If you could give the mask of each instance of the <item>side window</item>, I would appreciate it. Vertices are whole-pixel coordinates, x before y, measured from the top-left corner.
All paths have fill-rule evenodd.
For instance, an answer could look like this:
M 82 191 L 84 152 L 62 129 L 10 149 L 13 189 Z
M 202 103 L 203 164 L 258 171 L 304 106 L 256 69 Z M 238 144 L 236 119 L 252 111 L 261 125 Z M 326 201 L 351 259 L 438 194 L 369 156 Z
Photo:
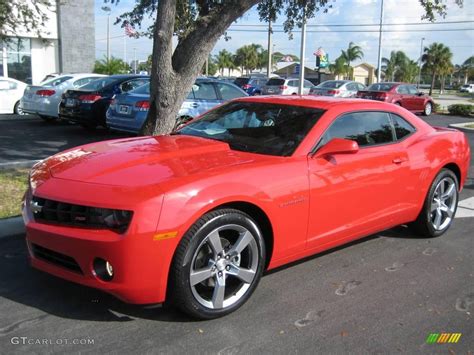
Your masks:
M 347 89 L 350 91 L 355 91 L 359 90 L 356 88 L 358 87 L 357 84 L 353 83 L 349 83 L 347 86 Z
M 360 91 L 365 89 L 366 87 L 363 85 L 359 83 L 357 83 L 357 90 L 359 90 Z
M 401 85 L 396 89 L 397 93 L 402 94 L 409 94 L 408 90 L 406 86 L 407 85 Z
M 356 112 L 346 114 L 336 119 L 336 120 L 325 133 L 323 137 L 322 144 L 324 144 L 335 138 L 342 138 L 356 141 L 361 147 L 390 143 L 394 141 L 394 136 L 392 126 L 388 114 L 384 112 Z
M 73 86 L 77 88 L 85 85 L 89 83 L 94 80 L 98 79 L 100 77 L 86 77 L 88 78 L 83 78 L 79 79 L 73 83 Z
M 121 91 L 123 92 L 127 92 L 137 88 L 147 83 L 150 80 L 144 79 L 135 79 L 133 80 L 127 81 L 121 84 L 120 87 Z
M 393 114 L 390 114 L 395 130 L 397 140 L 400 140 L 410 135 L 415 132 L 416 132 L 416 130 L 411 124 L 401 117 L 397 115 Z
M 230 85 L 218 83 L 216 85 L 222 99 L 223 100 L 229 100 L 240 97 L 244 96 L 238 89 Z
M 407 86 L 407 87 L 409 94 L 414 95 L 415 95 L 419 92 L 418 91 L 415 86 Z
M 186 100 L 194 100 L 194 93 L 192 89 L 191 90 L 186 98 Z
M 215 91 L 214 86 L 212 83 L 204 82 L 199 82 L 194 85 L 193 84 L 193 88 L 195 99 L 206 100 L 217 100 L 216 92 Z

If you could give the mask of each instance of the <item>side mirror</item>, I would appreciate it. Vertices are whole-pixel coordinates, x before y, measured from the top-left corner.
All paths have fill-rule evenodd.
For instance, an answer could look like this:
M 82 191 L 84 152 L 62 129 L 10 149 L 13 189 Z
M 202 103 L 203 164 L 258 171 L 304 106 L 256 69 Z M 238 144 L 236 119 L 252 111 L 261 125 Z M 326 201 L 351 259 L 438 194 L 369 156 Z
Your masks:
M 418 92 L 417 95 L 419 96 L 423 96 L 426 95 L 422 92 Z
M 313 158 L 319 158 L 330 155 L 339 154 L 356 154 L 359 150 L 358 142 L 351 140 L 339 138 L 334 138 L 327 143 L 318 150 L 313 156 Z

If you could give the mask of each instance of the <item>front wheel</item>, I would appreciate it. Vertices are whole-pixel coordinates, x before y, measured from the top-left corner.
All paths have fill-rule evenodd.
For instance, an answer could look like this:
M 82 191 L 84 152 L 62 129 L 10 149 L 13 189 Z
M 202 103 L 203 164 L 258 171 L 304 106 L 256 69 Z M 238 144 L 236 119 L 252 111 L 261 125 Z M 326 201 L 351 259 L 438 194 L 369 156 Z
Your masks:
M 425 116 L 429 116 L 432 112 L 432 103 L 428 102 L 428 104 L 427 102 L 424 108 L 423 115 Z
M 457 207 L 459 186 L 458 180 L 455 174 L 450 170 L 446 169 L 442 169 L 433 182 L 429 190 L 423 206 L 423 208 L 413 226 L 420 235 L 428 237 L 436 237 L 441 235 L 447 231 L 451 225 L 454 218 Z
M 236 310 L 248 300 L 259 282 L 263 271 L 265 259 L 265 248 L 261 233 L 256 223 L 246 214 L 238 210 L 230 209 L 220 209 L 206 214 L 195 223 L 185 235 L 178 246 L 174 259 L 170 275 L 171 279 L 170 301 L 187 314 L 200 319 L 210 319 L 223 316 Z

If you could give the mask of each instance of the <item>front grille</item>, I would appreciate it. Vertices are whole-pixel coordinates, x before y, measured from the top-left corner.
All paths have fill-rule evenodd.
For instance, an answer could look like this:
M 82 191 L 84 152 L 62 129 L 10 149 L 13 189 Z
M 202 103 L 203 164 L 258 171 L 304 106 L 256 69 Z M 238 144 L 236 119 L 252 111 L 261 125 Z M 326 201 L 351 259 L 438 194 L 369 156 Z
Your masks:
M 98 229 L 107 229 L 108 227 L 101 218 L 102 214 L 102 210 L 98 208 L 80 205 L 70 204 L 42 198 L 34 196 L 32 199 L 33 203 L 37 208 L 37 210 L 32 210 L 35 221 L 39 222 L 64 225 Z
M 32 251 L 35 258 L 39 259 L 44 261 L 67 269 L 76 273 L 83 274 L 83 273 L 78 263 L 71 257 L 46 248 L 40 246 L 32 243 Z

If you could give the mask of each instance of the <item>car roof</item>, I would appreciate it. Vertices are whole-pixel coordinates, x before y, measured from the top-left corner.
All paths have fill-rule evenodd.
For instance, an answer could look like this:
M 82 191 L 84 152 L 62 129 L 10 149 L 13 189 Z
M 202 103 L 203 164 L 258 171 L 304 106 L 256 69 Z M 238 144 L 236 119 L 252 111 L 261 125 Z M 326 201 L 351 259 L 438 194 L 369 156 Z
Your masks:
M 358 108 L 362 105 L 364 109 L 370 109 L 371 105 L 374 109 L 387 104 L 378 101 L 361 99 L 356 99 L 329 97 L 321 96 L 321 97 L 309 95 L 267 95 L 265 96 L 252 96 L 235 99 L 234 101 L 245 102 L 255 102 L 268 103 L 316 108 L 324 110 L 338 106 L 353 106 Z

